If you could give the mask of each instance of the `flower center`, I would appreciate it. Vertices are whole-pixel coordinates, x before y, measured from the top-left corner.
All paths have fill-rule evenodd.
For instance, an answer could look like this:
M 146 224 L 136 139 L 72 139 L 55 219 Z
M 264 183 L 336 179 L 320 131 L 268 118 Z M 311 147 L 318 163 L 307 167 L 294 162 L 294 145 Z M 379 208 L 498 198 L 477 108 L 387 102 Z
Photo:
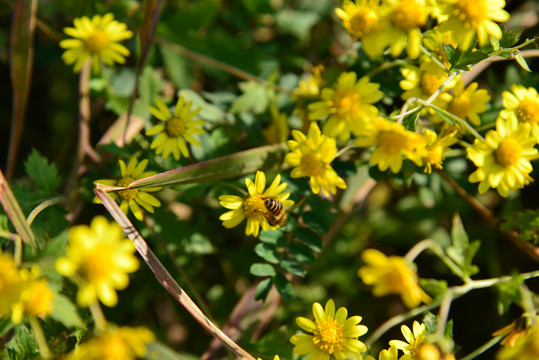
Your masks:
M 324 168 L 324 162 L 320 158 L 320 156 L 311 152 L 309 152 L 302 155 L 300 165 L 303 172 L 306 176 L 315 177 L 323 174 Z
M 468 116 L 470 112 L 471 106 L 470 100 L 468 96 L 461 96 L 454 98 L 451 103 L 449 108 L 449 112 L 463 119 L 465 119 L 467 115 Z
M 468 0 L 459 0 L 457 5 L 457 9 L 455 10 L 455 14 L 461 21 L 465 21 L 467 24 L 467 26 L 474 26 L 471 24 L 477 24 L 481 23 L 488 18 L 488 7 L 485 0 L 470 1 Z
M 340 119 L 347 120 L 355 116 L 359 112 L 360 106 L 360 95 L 356 93 L 352 90 L 347 90 L 345 91 L 341 91 L 336 94 L 334 101 L 334 105 L 336 109 L 336 114 Z
M 497 150 L 495 152 L 495 158 L 497 163 L 505 167 L 508 167 L 516 164 L 520 159 L 522 155 L 522 148 L 520 144 L 516 141 L 512 139 L 504 139 Z
M 421 88 L 424 94 L 428 96 L 432 95 L 440 86 L 443 82 L 445 78 L 443 79 L 433 74 L 428 73 L 424 73 L 421 78 Z
M 87 280 L 91 283 L 97 282 L 109 277 L 111 273 L 115 269 L 115 265 L 113 261 L 116 256 L 112 253 L 111 253 L 110 249 L 99 245 L 99 248 L 95 248 L 93 252 L 85 255 L 85 261 L 81 268 L 82 273 Z
M 313 334 L 313 341 L 314 345 L 324 352 L 330 355 L 337 351 L 341 351 L 346 340 L 343 325 L 334 319 L 329 318 L 324 321 L 317 324 L 317 328 Z
M 180 119 L 176 118 L 171 118 L 173 119 L 168 120 L 166 124 L 166 131 L 170 137 L 175 137 L 179 136 L 183 134 L 185 130 L 185 126 L 184 122 Z
M 519 122 L 529 122 L 533 124 L 539 123 L 539 102 L 529 98 L 525 98 L 521 100 L 519 107 L 516 110 L 516 115 Z
M 139 190 L 137 189 L 129 189 L 125 190 L 118 191 L 118 195 L 122 198 L 126 200 L 133 200 L 136 196 Z M 131 177 L 127 176 L 128 177 L 123 177 L 118 180 L 118 182 L 117 186 L 122 187 L 124 187 L 135 181 L 135 179 Z
M 406 137 L 401 134 L 395 132 L 389 131 L 391 132 L 385 132 L 381 133 L 378 139 L 378 143 L 380 148 L 387 154 L 391 156 L 395 156 L 400 154 L 402 150 L 407 147 L 407 141 Z
M 101 31 L 97 30 L 95 30 L 92 34 L 88 36 L 85 40 L 86 47 L 90 53 L 97 53 L 106 48 L 107 47 L 109 42 L 106 35 Z
M 262 213 L 266 213 L 267 211 L 266 207 L 264 203 L 264 199 L 261 196 L 257 195 L 255 196 L 250 196 L 245 200 L 243 204 L 244 210 L 246 217 L 252 217 L 258 215 Z
M 437 145 L 428 149 L 428 153 L 424 160 L 427 164 L 435 165 L 437 168 L 441 168 L 441 165 L 443 153 L 443 146 Z
M 128 358 L 128 350 L 124 341 L 120 336 L 114 335 L 110 337 L 109 336 L 108 340 L 104 341 L 103 348 L 103 355 L 108 359 L 117 359 Z
M 426 24 L 427 16 L 422 6 L 415 1 L 411 0 L 412 1 L 402 1 L 397 4 L 394 10 L 393 19 L 394 24 L 398 27 L 404 30 L 408 31 L 413 29 L 417 27 L 421 27 Z
M 378 18 L 376 14 L 373 10 L 365 8 L 360 8 L 350 19 L 350 26 L 351 30 L 355 33 L 358 38 L 360 38 L 364 35 L 370 31 L 376 26 L 378 22 Z

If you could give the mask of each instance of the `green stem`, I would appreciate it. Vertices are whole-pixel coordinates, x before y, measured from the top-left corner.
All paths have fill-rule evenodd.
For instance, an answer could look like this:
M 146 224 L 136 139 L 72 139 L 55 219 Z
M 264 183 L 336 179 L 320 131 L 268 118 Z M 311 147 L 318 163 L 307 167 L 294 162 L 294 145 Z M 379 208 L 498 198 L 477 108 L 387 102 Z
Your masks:
M 423 46 L 421 46 L 421 52 L 428 57 L 429 57 L 429 59 L 437 65 L 445 72 L 449 74 L 450 72 L 450 70 L 441 62 L 429 51 Z
M 47 343 L 44 333 L 40 324 L 38 320 L 35 316 L 28 316 L 28 320 L 34 334 L 40 352 L 40 356 L 45 359 L 49 359 L 52 357 L 49 349 Z
M 89 308 L 95 323 L 95 329 L 99 332 L 105 331 L 106 329 L 106 320 L 98 301 L 95 301 L 90 304 Z
M 474 351 L 461 359 L 462 360 L 469 360 L 473 359 L 481 354 L 496 344 L 503 339 L 504 335 L 496 337 L 495 337 L 490 340 Z

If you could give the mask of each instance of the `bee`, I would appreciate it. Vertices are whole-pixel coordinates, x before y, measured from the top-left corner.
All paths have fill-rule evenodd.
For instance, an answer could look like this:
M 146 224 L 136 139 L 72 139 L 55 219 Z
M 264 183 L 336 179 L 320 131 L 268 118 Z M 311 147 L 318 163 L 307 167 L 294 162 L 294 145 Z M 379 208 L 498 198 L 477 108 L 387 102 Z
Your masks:
M 270 226 L 277 226 L 282 227 L 287 224 L 287 214 L 297 208 L 302 204 L 305 199 L 300 200 L 297 204 L 293 205 L 289 210 L 285 210 L 284 205 L 276 198 L 272 197 L 268 197 L 264 199 L 264 204 L 267 211 L 264 215 Z

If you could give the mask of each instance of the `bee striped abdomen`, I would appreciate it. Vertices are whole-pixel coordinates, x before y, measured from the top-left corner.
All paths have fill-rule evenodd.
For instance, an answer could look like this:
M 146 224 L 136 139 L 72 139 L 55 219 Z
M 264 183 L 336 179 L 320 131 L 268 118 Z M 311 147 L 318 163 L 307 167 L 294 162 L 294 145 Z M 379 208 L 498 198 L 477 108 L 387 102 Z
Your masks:
M 269 213 L 276 215 L 283 211 L 283 204 L 279 201 L 276 199 L 272 198 L 268 198 L 264 200 L 264 204 Z

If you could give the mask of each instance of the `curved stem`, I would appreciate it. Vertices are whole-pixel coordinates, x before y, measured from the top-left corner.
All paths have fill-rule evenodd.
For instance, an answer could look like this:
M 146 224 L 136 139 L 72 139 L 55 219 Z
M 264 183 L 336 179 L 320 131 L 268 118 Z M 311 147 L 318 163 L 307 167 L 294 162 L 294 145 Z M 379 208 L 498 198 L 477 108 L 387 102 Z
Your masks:
M 35 208 L 32 211 L 27 218 L 27 221 L 29 225 L 31 225 L 36 216 L 43 210 L 48 207 L 57 204 L 61 202 L 65 199 L 63 196 L 61 196 L 46 200 L 44 201 Z
M 28 320 L 33 332 L 40 352 L 40 356 L 45 359 L 48 359 L 52 357 L 51 353 L 48 347 L 47 341 L 42 328 L 38 320 L 35 316 L 28 316 Z
M 501 335 L 503 336 L 498 336 L 493 338 L 471 353 L 461 359 L 462 360 L 469 360 L 473 359 L 481 354 L 490 348 L 495 345 L 500 341 L 502 340 L 505 335 Z

